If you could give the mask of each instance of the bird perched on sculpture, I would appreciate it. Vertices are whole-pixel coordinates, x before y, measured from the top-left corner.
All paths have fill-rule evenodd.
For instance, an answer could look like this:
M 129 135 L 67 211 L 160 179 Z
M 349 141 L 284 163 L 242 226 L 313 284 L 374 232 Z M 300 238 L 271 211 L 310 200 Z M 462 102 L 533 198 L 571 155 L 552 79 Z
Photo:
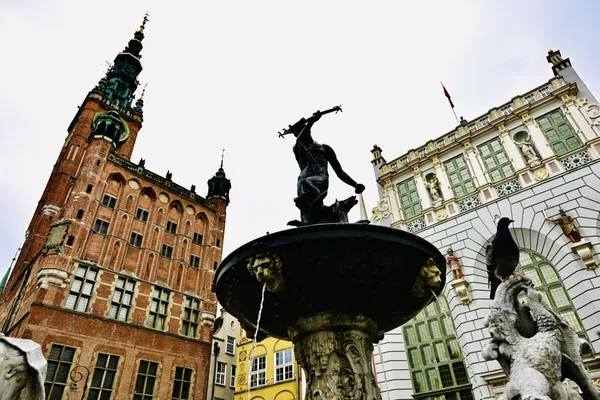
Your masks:
M 509 230 L 509 225 L 514 221 L 506 217 L 502 217 L 497 224 L 497 231 L 495 236 L 491 242 L 486 248 L 486 260 L 488 275 L 488 279 L 490 286 L 490 299 L 494 299 L 496 290 L 502 281 L 513 275 L 519 261 L 519 249 Z

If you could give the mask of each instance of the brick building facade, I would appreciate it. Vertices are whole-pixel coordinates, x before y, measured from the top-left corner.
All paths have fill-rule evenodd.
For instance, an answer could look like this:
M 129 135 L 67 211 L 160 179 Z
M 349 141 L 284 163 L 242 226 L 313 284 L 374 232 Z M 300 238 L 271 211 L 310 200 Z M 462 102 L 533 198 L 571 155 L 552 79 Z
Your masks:
M 373 213 L 372 223 L 404 229 L 428 240 L 448 257 L 446 288 L 441 296 L 407 324 L 388 333 L 375 350 L 376 371 L 384 400 L 413 399 L 479 400 L 499 398 L 505 388 L 506 378 L 498 363 L 483 360 L 481 349 L 489 342 L 490 334 L 482 324 L 491 304 L 484 250 L 495 235 L 497 219 L 502 216 L 512 218 L 511 233 L 520 248 L 520 261 L 517 270 L 530 278 L 552 308 L 570 322 L 580 336 L 592 344 L 592 353 L 583 357 L 593 379 L 600 379 L 600 338 L 597 333 L 600 326 L 600 275 L 598 267 L 600 244 L 600 104 L 572 66 L 569 58 L 563 59 L 560 52 L 551 50 L 547 56 L 554 76 L 549 80 L 439 137 L 388 162 L 383 157 L 381 147 L 373 147 L 373 164 L 381 198 Z M 564 234 L 556 220 L 562 210 L 575 219 L 582 241 Z M 462 273 L 451 271 L 460 265 Z
M 79 399 L 83 397 L 91 399 L 205 399 L 207 393 L 213 323 L 217 306 L 216 298 L 211 289 L 215 269 L 221 259 L 230 184 L 221 167 L 210 181 L 206 198 L 173 182 L 169 172 L 165 178 L 146 170 L 144 159 L 135 165 L 130 159 L 143 119 L 143 94 L 133 105 L 134 95 L 142 67 L 140 61 L 146 19 L 96 88 L 89 92 L 68 129 L 68 134 L 28 229 L 25 243 L 0 299 L 0 325 L 7 336 L 30 338 L 40 344 L 48 361 L 47 399 Z

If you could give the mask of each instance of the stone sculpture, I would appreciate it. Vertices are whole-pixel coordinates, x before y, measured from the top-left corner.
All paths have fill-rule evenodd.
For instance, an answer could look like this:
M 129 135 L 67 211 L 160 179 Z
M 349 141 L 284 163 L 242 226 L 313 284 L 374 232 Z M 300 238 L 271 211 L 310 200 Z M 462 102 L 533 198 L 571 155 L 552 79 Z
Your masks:
M 6 337 L 0 333 L 0 400 L 13 400 L 17 399 L 34 400 L 45 400 L 44 385 L 46 374 L 47 363 L 43 356 L 40 346 L 31 340 Z
M 434 260 L 431 258 L 427 260 L 426 264 L 422 266 L 414 284 L 411 288 L 411 294 L 416 297 L 427 297 L 431 292 L 439 287 L 441 283 L 441 272 Z
M 297 185 L 297 196 L 294 200 L 296 206 L 301 212 L 301 220 L 290 221 L 287 225 L 300 226 L 322 223 L 348 222 L 347 214 L 352 207 L 358 203 L 355 195 L 341 201 L 337 201 L 331 206 L 325 206 L 323 201 L 328 192 L 329 184 L 328 166 L 331 165 L 335 173 L 342 181 L 355 189 L 355 193 L 359 194 L 363 192 L 365 187 L 351 178 L 342 168 L 333 149 L 328 145 L 315 142 L 311 134 L 312 126 L 325 114 L 341 111 L 341 107 L 337 106 L 323 112 L 317 111 L 307 119 L 303 118 L 280 133 L 280 137 L 291 133 L 297 138 L 293 149 L 296 160 L 300 168 Z
M 443 201 L 439 191 L 440 184 L 439 180 L 435 174 L 432 174 L 426 183 L 426 186 L 430 194 L 434 207 L 437 207 L 441 205 Z
M 499 286 L 490 313 L 484 320 L 484 326 L 488 328 L 492 338 L 489 343 L 483 350 L 483 357 L 487 360 L 497 360 L 509 379 L 504 396 L 505 399 L 572 400 L 576 399 L 593 400 L 600 400 L 600 394 L 583 364 L 582 353 L 591 349 L 590 345 L 579 338 L 574 330 L 561 316 L 556 313 L 543 301 L 541 293 L 533 289 L 532 280 L 523 276 L 512 276 Z M 582 397 L 571 391 L 562 381 L 566 378 L 573 380 L 579 387 L 583 393 Z M 525 302 L 521 303 L 518 298 L 521 291 L 525 291 Z
M 567 215 L 565 211 L 561 209 L 559 209 L 560 216 L 557 218 L 545 218 L 550 222 L 560 225 L 563 232 L 569 239 L 572 243 L 576 243 L 582 240 L 578 227 L 577 228 L 575 219 Z
M 464 275 L 462 269 L 462 263 L 460 258 L 456 257 L 452 248 L 447 248 L 447 264 L 450 270 L 452 271 L 454 280 L 464 279 Z
M 540 165 L 540 159 L 535 150 L 529 141 L 529 136 L 526 139 L 518 143 L 517 143 L 527 163 L 531 167 L 535 167 Z
M 273 293 L 276 293 L 284 289 L 284 282 L 282 274 L 282 261 L 278 256 L 272 253 L 267 253 L 265 254 L 258 254 L 249 258 L 247 261 L 247 266 L 248 270 L 258 281 L 266 286 L 266 289 Z

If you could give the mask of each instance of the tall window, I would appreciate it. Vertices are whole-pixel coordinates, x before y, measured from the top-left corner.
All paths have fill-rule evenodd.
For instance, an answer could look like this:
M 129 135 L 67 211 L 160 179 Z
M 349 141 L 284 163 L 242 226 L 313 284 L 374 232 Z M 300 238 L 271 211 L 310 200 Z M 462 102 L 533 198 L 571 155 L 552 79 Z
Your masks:
M 446 297 L 440 296 L 437 301 L 429 305 L 403 327 L 404 340 L 415 394 L 422 395 L 429 394 L 437 396 L 444 394 L 446 399 L 474 400 L 462 353 L 457 340 Z
M 203 240 L 203 236 L 200 234 L 196 232 L 194 232 L 193 239 L 193 243 L 200 245 L 201 245 Z
M 226 380 L 226 369 L 227 365 L 223 362 L 217 362 L 215 378 L 215 383 L 218 385 L 223 385 L 224 387 Z
M 51 348 L 47 363 L 47 369 L 46 380 L 44 386 L 47 400 L 58 400 L 62 399 L 67 380 L 69 379 L 69 374 L 72 365 L 75 352 L 74 348 L 53 344 Z
M 500 181 L 513 175 L 514 171 L 512 166 L 498 138 L 496 138 L 483 144 L 478 147 L 487 171 L 490 179 L 494 183 Z
M 115 197 L 105 194 L 102 201 L 102 205 L 108 208 L 113 209 L 115 208 L 116 202 L 117 199 Z
M 168 307 L 169 307 L 169 298 L 170 292 L 163 288 L 158 287 L 154 287 L 153 295 L 152 297 L 147 325 L 148 327 L 161 330 L 164 330 L 166 324 Z
M 148 219 L 148 211 L 141 208 L 138 208 L 136 212 L 136 214 L 135 218 L 141 221 L 146 222 Z
M 109 224 L 109 222 L 99 219 L 97 219 L 94 226 L 93 231 L 100 234 L 106 234 L 108 230 Z
M 139 370 L 137 375 L 133 400 L 152 400 L 158 372 L 158 363 L 144 360 L 140 360 Z
M 65 308 L 82 312 L 87 312 L 90 299 L 92 295 L 98 272 L 97 269 L 86 266 L 78 265 L 69 294 L 65 306 Z
M 262 356 L 254 357 L 251 361 L 250 384 L 250 388 L 255 388 L 266 385 L 266 356 Z
M 183 316 L 182 317 L 182 325 L 181 334 L 187 336 L 195 338 L 197 333 L 199 315 L 200 311 L 200 301 L 201 300 L 187 296 L 185 300 Z
M 122 321 L 127 321 L 133 298 L 135 285 L 135 281 L 131 279 L 123 277 L 118 277 L 109 310 L 108 317 Z
M 92 379 L 88 397 L 89 400 L 99 400 L 110 399 L 112 394 L 119 361 L 119 356 L 99 353 Z
M 161 256 L 165 257 L 166 258 L 172 258 L 173 248 L 174 247 L 164 244 L 163 243 L 161 250 Z
M 411 178 L 398 184 L 398 191 L 404 214 L 405 219 L 409 219 L 416 216 L 422 212 L 421 202 L 419 197 L 414 179 Z
M 570 151 L 580 148 L 582 145 L 580 140 L 568 122 L 560 109 L 557 109 L 537 119 L 539 125 L 553 149 L 556 155 L 562 155 Z
M 476 188 L 464 157 L 461 155 L 443 163 L 444 165 L 455 196 L 459 198 L 475 191 Z
M 176 223 L 169 220 L 168 222 L 167 220 L 166 231 L 172 234 L 174 234 L 176 233 L 177 225 Z
M 521 249 L 519 263 L 517 270 L 531 279 L 536 290 L 540 291 L 545 301 L 574 327 L 579 336 L 586 338 L 585 332 L 576 311 L 566 290 L 554 267 L 549 261 L 539 254 L 527 249 Z
M 175 371 L 175 375 L 172 393 L 171 400 L 188 400 L 190 395 L 191 380 L 192 376 L 193 370 L 189 368 L 180 367 L 176 367 Z
M 235 388 L 236 372 L 236 365 L 231 364 L 230 382 L 230 386 L 231 388 Z
M 294 375 L 292 348 L 281 351 L 275 353 L 275 382 L 279 382 L 293 379 Z
M 227 336 L 226 347 L 226 353 L 232 355 L 236 354 L 235 353 L 235 338 L 230 336 Z

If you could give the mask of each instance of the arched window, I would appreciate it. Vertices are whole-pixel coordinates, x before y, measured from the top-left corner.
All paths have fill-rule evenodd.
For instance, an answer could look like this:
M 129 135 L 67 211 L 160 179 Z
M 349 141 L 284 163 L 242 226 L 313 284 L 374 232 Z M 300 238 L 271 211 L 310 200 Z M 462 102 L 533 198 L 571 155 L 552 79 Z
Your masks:
M 403 326 L 403 333 L 414 392 L 420 398 L 431 391 L 431 396 L 437 396 L 443 393 L 446 399 L 474 400 L 470 383 L 460 346 L 457 339 L 447 300 L 443 296 L 439 296 L 437 301 L 430 304 L 414 318 Z
M 144 275 L 142 279 L 151 280 L 152 264 L 153 266 L 154 255 L 151 253 L 149 256 L 147 261 Z
M 555 268 L 546 258 L 537 253 L 527 249 L 520 249 L 520 256 L 519 265 L 516 271 L 525 275 L 530 278 L 533 282 L 535 289 L 541 292 L 544 299 L 553 309 L 570 323 L 575 329 L 579 336 L 586 338 L 585 332 L 569 296 L 563 285 Z

